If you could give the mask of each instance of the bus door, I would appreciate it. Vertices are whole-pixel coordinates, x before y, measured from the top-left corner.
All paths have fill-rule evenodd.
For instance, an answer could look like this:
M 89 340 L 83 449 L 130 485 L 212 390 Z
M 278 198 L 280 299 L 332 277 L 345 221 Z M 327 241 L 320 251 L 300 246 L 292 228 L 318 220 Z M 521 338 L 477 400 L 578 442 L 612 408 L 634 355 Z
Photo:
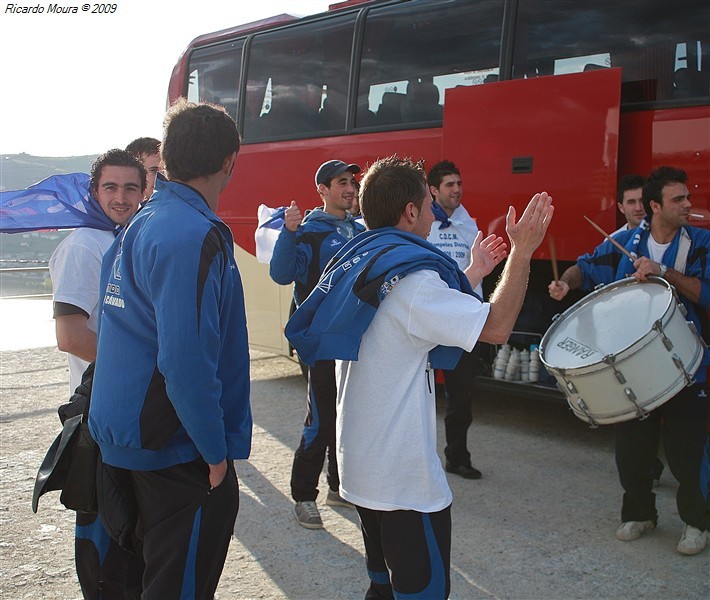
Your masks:
M 515 207 L 518 220 L 533 193 L 547 191 L 554 198 L 555 212 L 547 237 L 534 256 L 526 298 L 508 343 L 519 350 L 526 350 L 538 344 L 554 317 L 582 297 L 577 289 L 562 302 L 552 301 L 547 290 L 553 274 L 549 241 L 554 239 L 559 274 L 580 255 L 591 250 L 604 240 L 585 220 L 585 215 L 609 233 L 616 230 L 616 192 L 620 107 L 621 69 L 602 69 L 578 73 L 513 80 L 447 90 L 444 111 L 442 156 L 456 162 L 465 185 L 464 203 L 484 234 L 495 233 L 505 238 L 505 216 L 510 205 Z M 491 372 L 498 348 L 483 344 L 481 350 L 485 373 Z M 484 280 L 484 294 L 489 295 L 499 275 L 502 265 Z M 476 385 L 482 389 L 499 387 L 502 383 L 489 377 L 478 377 Z M 542 372 L 540 381 L 550 397 L 559 397 L 553 381 L 543 381 Z
M 496 82 L 477 86 L 453 88 L 446 91 L 443 128 L 443 157 L 454 161 L 460 169 L 466 185 L 465 204 L 484 234 L 495 233 L 505 238 L 505 215 L 510 204 L 516 208 L 518 219 L 532 194 L 546 190 L 554 199 L 555 215 L 548 234 L 554 237 L 557 258 L 566 261 L 574 260 L 600 243 L 603 239 L 584 219 L 585 214 L 606 231 L 613 232 L 616 228 L 616 188 L 621 81 L 621 69 L 600 69 L 580 73 Z M 549 259 L 549 243 L 544 243 L 535 255 L 536 259 Z M 551 275 L 548 266 L 545 278 Z

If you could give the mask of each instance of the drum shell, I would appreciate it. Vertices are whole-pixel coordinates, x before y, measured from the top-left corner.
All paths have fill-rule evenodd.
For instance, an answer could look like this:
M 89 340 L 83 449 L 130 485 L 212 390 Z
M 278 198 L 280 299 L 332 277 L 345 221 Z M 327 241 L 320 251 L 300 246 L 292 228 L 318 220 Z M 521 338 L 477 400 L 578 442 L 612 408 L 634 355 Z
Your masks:
M 639 282 L 631 278 L 613 283 L 590 294 L 564 312 L 547 331 L 540 344 L 540 360 L 554 377 L 575 415 L 582 420 L 592 424 L 610 424 L 642 417 L 671 398 L 688 384 L 701 363 L 705 347 L 693 324 L 686 321 L 684 309 L 678 300 L 674 290 L 665 280 L 653 278 L 648 282 Z M 600 360 L 577 367 L 562 367 L 551 363 L 548 350 L 557 340 L 567 319 L 590 304 L 605 301 L 607 294 L 623 294 L 635 285 L 663 285 L 668 299 L 662 316 L 649 317 L 648 329 L 641 337 L 624 348 L 604 356 Z M 639 305 L 638 310 L 643 311 L 647 308 Z

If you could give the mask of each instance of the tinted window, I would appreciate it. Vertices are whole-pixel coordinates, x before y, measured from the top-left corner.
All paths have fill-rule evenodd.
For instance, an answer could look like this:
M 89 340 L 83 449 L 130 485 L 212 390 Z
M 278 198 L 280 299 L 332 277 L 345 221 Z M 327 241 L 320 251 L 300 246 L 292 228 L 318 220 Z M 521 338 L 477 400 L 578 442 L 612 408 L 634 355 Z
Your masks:
M 199 101 L 215 103 L 224 106 L 235 121 L 237 120 L 238 110 L 241 66 L 243 39 L 229 43 L 207 48 L 198 49 L 191 55 L 189 63 L 189 73 L 188 100 L 197 102 Z
M 370 10 L 365 28 L 360 77 L 356 126 L 390 125 L 400 129 L 404 123 L 427 122 L 441 122 L 446 89 L 463 85 L 475 85 L 497 79 L 503 11 L 503 0 L 428 0 Z
M 625 0 L 621 2 L 600 2 L 596 0 L 575 0 L 575 2 L 520 2 L 516 34 L 513 70 L 514 78 L 521 78 L 622 66 L 622 102 L 629 103 L 709 96 L 710 3 L 705 0 L 686 0 L 680 3 L 655 0 Z
M 245 140 L 250 141 L 261 139 L 285 139 L 330 131 L 343 131 L 345 127 L 348 81 L 355 15 L 351 14 L 256 36 L 250 50 L 246 97 Z

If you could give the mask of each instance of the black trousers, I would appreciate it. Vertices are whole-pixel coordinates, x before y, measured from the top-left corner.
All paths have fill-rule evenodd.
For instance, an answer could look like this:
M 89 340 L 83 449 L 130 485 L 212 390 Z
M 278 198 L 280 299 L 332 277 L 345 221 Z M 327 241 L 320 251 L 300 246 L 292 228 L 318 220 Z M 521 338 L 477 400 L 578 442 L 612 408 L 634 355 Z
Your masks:
M 453 466 L 471 466 L 471 458 L 467 446 L 467 433 L 472 421 L 471 405 L 473 397 L 473 388 L 476 370 L 476 364 L 479 353 L 479 348 L 477 344 L 472 351 L 463 353 L 456 367 L 452 370 L 443 370 L 446 394 L 446 401 L 445 424 L 446 440 L 445 455 L 447 462 Z
M 366 554 L 366 564 L 371 584 L 365 597 L 372 600 L 405 597 L 412 599 L 435 600 L 448 598 L 450 590 L 451 506 L 434 513 L 423 513 L 409 510 L 377 511 L 358 506 Z
M 335 491 L 339 490 L 339 477 L 335 452 L 336 388 L 334 360 L 317 361 L 314 366 L 309 368 L 307 413 L 302 436 L 294 457 L 291 479 L 292 498 L 296 501 L 315 501 L 318 494 L 318 482 L 326 457 L 328 461 L 327 472 L 327 479 L 330 489 Z
M 653 490 L 653 467 L 656 460 L 659 438 L 663 436 L 665 453 L 669 469 L 679 483 L 676 500 L 680 518 L 686 523 L 701 530 L 710 529 L 710 513 L 700 485 L 701 462 L 707 437 L 708 411 L 707 386 L 696 384 L 685 388 L 670 400 L 651 412 L 647 419 L 622 422 L 614 425 L 616 463 L 624 493 L 621 517 L 623 522 L 649 520 L 658 521 Z
M 218 487 L 211 490 L 208 477 L 209 468 L 202 459 L 156 471 L 130 471 L 138 508 L 138 520 L 137 535 L 142 542 L 145 567 L 143 582 L 143 600 L 185 599 L 213 599 L 225 561 L 239 506 L 238 485 L 233 463 L 229 460 L 227 473 L 223 481 Z
M 84 600 L 138 600 L 141 596 L 144 565 L 142 557 L 122 549 L 109 535 L 105 529 L 97 513 L 76 512 L 75 546 L 75 558 L 77 574 Z

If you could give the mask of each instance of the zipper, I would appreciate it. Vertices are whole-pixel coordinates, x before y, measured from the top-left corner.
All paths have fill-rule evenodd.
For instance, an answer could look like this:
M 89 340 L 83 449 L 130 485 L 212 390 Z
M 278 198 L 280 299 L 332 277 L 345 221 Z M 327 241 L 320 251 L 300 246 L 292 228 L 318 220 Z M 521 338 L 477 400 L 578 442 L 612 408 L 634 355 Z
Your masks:
M 432 391 L 430 376 L 431 368 L 431 364 L 428 359 L 426 368 L 425 373 L 426 380 L 429 393 L 433 392 Z

